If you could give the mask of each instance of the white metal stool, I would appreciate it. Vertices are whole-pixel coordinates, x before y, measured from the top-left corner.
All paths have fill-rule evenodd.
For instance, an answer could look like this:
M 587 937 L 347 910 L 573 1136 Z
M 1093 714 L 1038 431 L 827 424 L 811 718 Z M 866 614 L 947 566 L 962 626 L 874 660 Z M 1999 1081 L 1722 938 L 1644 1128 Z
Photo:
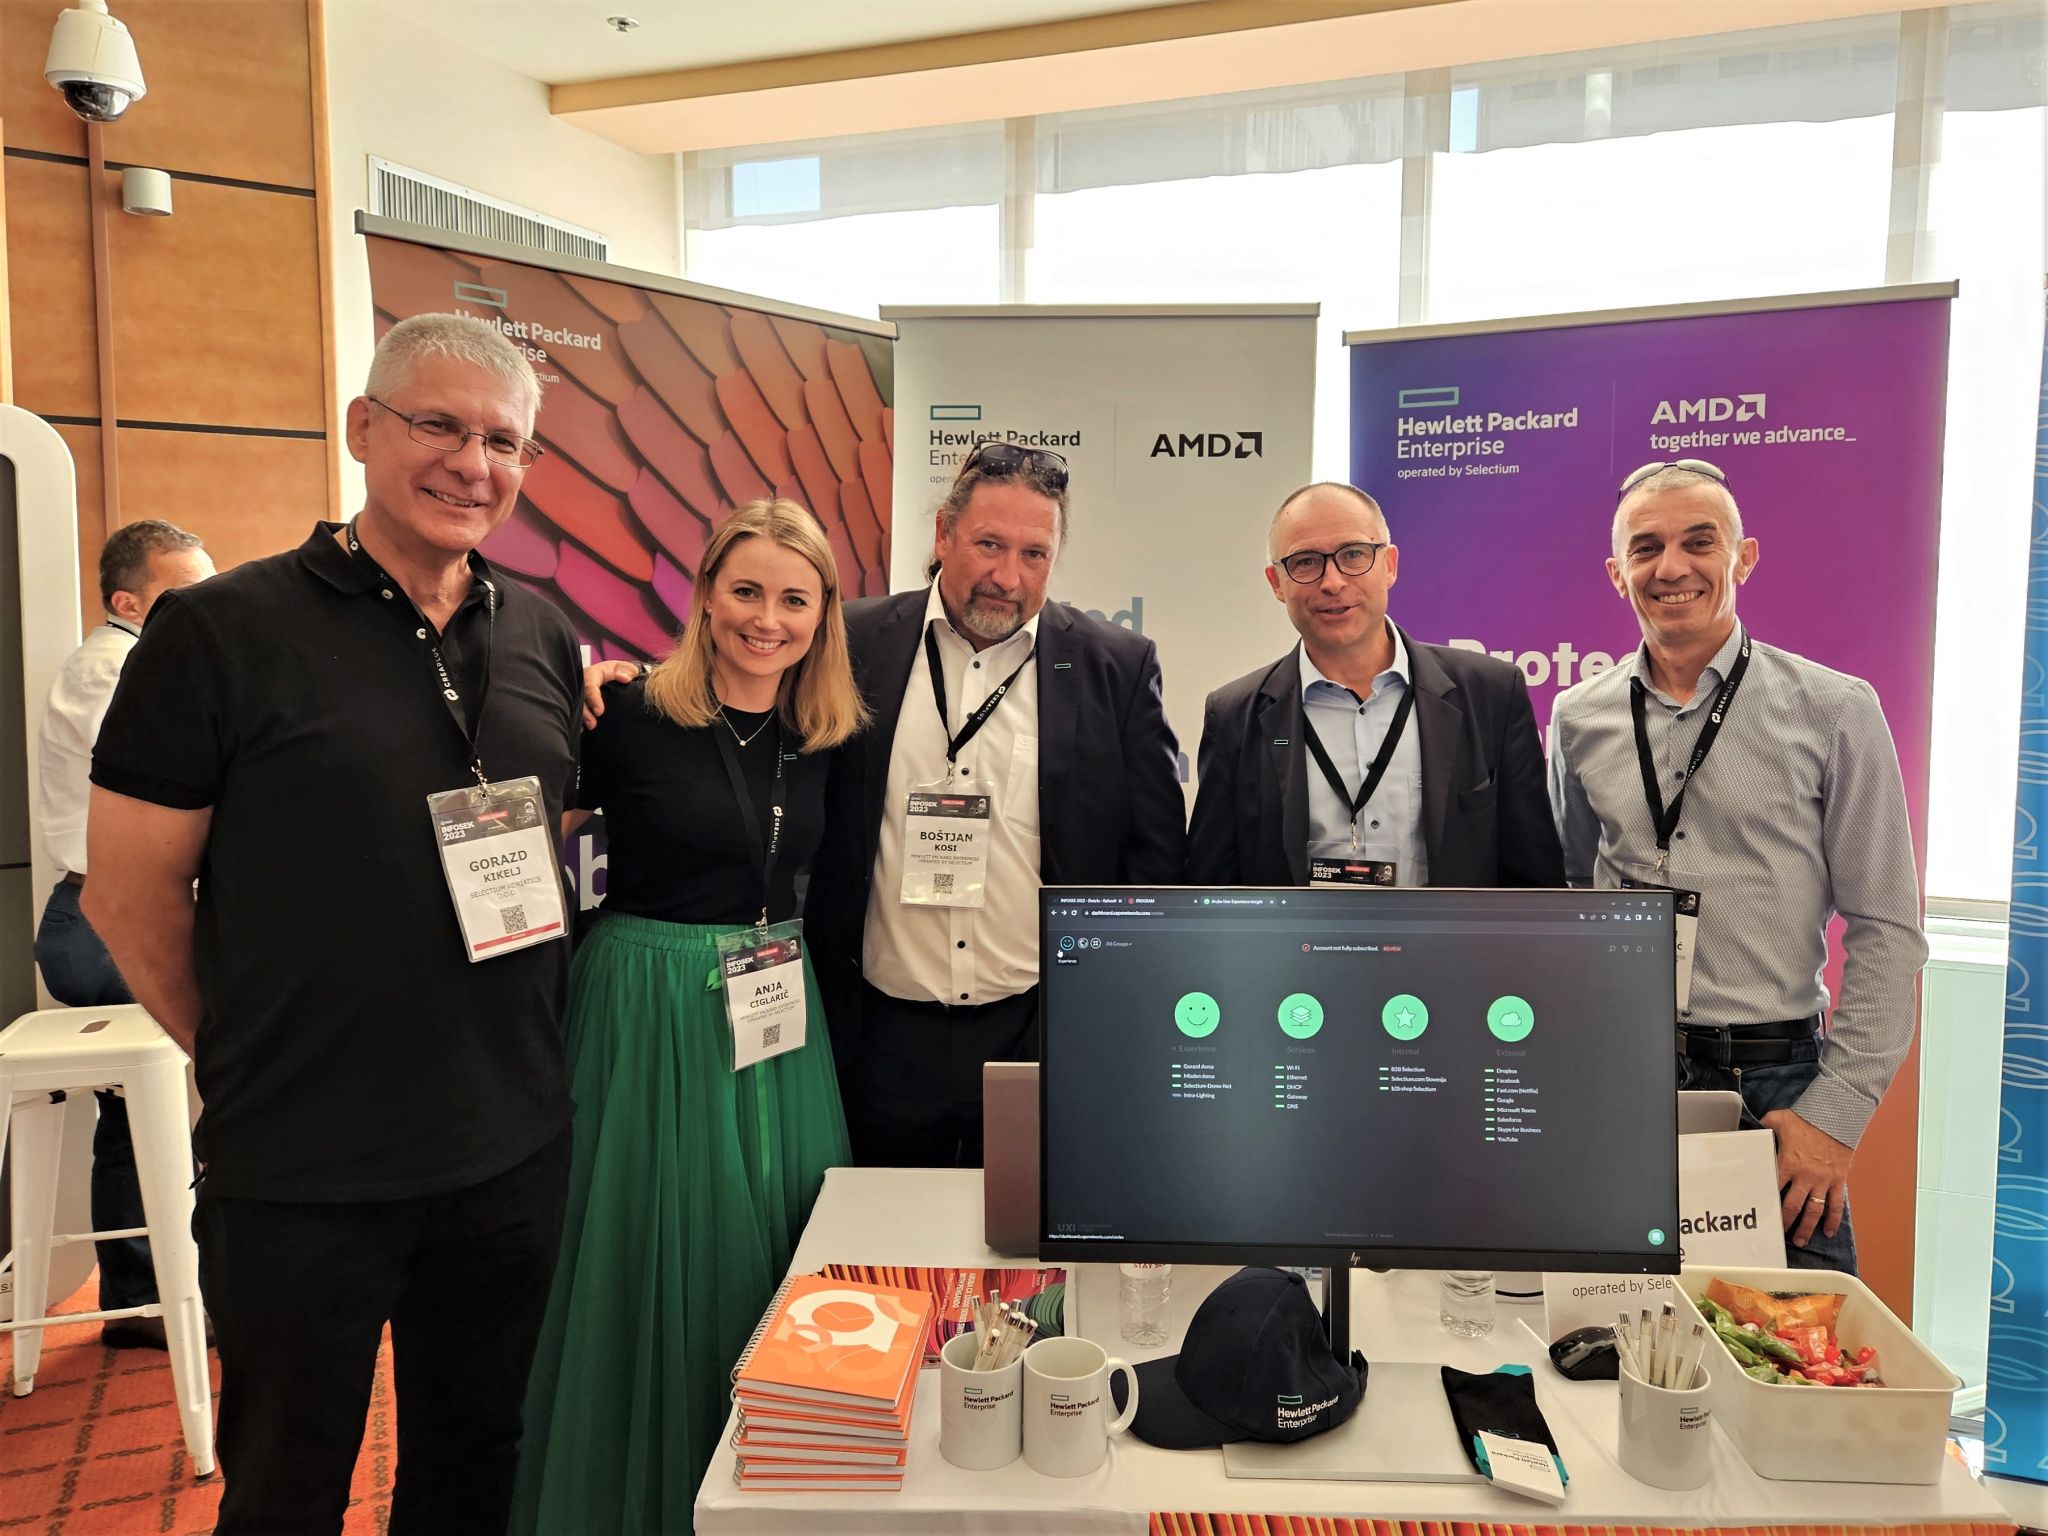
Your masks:
M 12 1390 L 17 1397 L 32 1391 L 46 1326 L 136 1316 L 163 1316 L 182 1430 L 195 1475 L 204 1478 L 216 1469 L 197 1249 L 191 1234 L 194 1204 L 185 1056 L 141 1006 L 54 1009 L 28 1013 L 0 1032 L 0 1160 L 11 1161 L 13 1252 L 0 1260 L 0 1271 L 12 1266 L 15 1280 L 14 1320 L 0 1328 L 15 1331 Z M 141 1229 L 62 1234 L 54 1232 L 63 1093 L 118 1087 L 125 1097 L 147 1225 Z M 160 1300 L 141 1307 L 46 1317 L 51 1249 L 58 1245 L 127 1236 L 148 1236 Z

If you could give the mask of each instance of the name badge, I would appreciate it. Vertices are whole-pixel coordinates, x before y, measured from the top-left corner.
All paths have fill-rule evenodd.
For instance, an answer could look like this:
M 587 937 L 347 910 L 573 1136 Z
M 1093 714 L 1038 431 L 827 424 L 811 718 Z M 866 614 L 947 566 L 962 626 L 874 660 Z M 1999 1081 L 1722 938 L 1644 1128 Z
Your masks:
M 562 872 L 539 778 L 528 776 L 430 795 L 426 798 L 437 844 L 468 959 L 477 962 L 565 936 L 566 924 Z
M 899 898 L 904 904 L 976 909 L 985 907 L 993 797 L 984 793 L 950 793 L 932 790 L 912 790 L 907 797 L 903 867 Z
M 805 1044 L 807 1013 L 800 920 L 793 920 L 718 936 L 715 940 L 733 1043 L 732 1071 L 736 1072 Z
M 1701 904 L 1700 891 L 1650 881 L 1623 877 L 1620 884 L 1626 889 L 1669 891 L 1674 895 L 1676 913 L 1675 936 L 1675 1006 L 1682 1014 L 1689 1006 L 1696 938 Z
M 1311 856 L 1309 863 L 1309 884 L 1314 885 L 1368 885 L 1390 887 L 1398 884 L 1398 867 L 1395 861 L 1348 858 L 1342 859 Z

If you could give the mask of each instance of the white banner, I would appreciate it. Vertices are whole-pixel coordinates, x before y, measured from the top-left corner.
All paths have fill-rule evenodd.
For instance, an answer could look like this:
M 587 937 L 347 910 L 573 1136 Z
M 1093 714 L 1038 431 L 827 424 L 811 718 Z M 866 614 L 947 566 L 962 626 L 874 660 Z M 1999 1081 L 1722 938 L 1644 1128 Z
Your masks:
M 1283 496 L 1310 479 L 1316 305 L 1183 308 L 884 308 L 882 317 L 898 326 L 892 591 L 921 585 L 932 548 L 932 514 L 973 445 L 989 438 L 1054 449 L 1071 464 L 1070 537 L 1051 581 L 1050 595 L 1152 638 L 1161 653 L 1167 710 L 1190 774 L 1208 691 L 1284 653 L 1295 637 L 1262 575 L 1267 524 Z
M 1787 1264 L 1776 1169 L 1775 1139 L 1770 1131 L 1761 1129 L 1680 1136 L 1679 1163 L 1681 1228 L 1680 1255 L 1684 1264 L 1781 1268 Z

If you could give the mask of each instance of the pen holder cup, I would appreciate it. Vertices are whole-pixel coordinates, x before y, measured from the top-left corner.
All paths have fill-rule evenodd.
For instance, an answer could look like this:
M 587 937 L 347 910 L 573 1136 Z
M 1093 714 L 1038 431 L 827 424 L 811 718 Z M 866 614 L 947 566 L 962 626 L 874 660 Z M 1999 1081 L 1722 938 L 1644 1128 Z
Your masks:
M 1696 1367 L 1690 1387 L 1683 1389 L 1662 1388 L 1640 1381 L 1624 1364 L 1619 1377 L 1618 1459 L 1623 1470 L 1639 1481 L 1665 1490 L 1691 1490 L 1706 1484 L 1710 1473 L 1713 1436 L 1708 1374 L 1704 1366 Z
M 940 1353 L 940 1451 L 945 1460 L 966 1470 L 991 1470 L 1008 1465 L 1022 1453 L 1022 1355 L 1000 1369 L 985 1372 L 972 1369 L 979 1341 L 974 1332 L 966 1332 L 949 1339 Z

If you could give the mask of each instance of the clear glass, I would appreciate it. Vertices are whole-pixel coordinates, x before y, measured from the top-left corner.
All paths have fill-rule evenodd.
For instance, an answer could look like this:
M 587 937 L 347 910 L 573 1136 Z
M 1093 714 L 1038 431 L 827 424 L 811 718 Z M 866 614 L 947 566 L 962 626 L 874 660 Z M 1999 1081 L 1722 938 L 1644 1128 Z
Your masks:
M 1164 1264 L 1121 1264 L 1120 1269 L 1120 1330 L 1123 1340 L 1149 1348 L 1165 1343 L 1169 1336 L 1166 1324 L 1166 1306 L 1170 1293 L 1172 1265 Z
M 1440 1291 L 1440 1321 L 1446 1330 L 1457 1336 L 1473 1338 L 1490 1335 L 1495 1325 L 1495 1288 L 1493 1272 L 1445 1270 L 1442 1275 Z

